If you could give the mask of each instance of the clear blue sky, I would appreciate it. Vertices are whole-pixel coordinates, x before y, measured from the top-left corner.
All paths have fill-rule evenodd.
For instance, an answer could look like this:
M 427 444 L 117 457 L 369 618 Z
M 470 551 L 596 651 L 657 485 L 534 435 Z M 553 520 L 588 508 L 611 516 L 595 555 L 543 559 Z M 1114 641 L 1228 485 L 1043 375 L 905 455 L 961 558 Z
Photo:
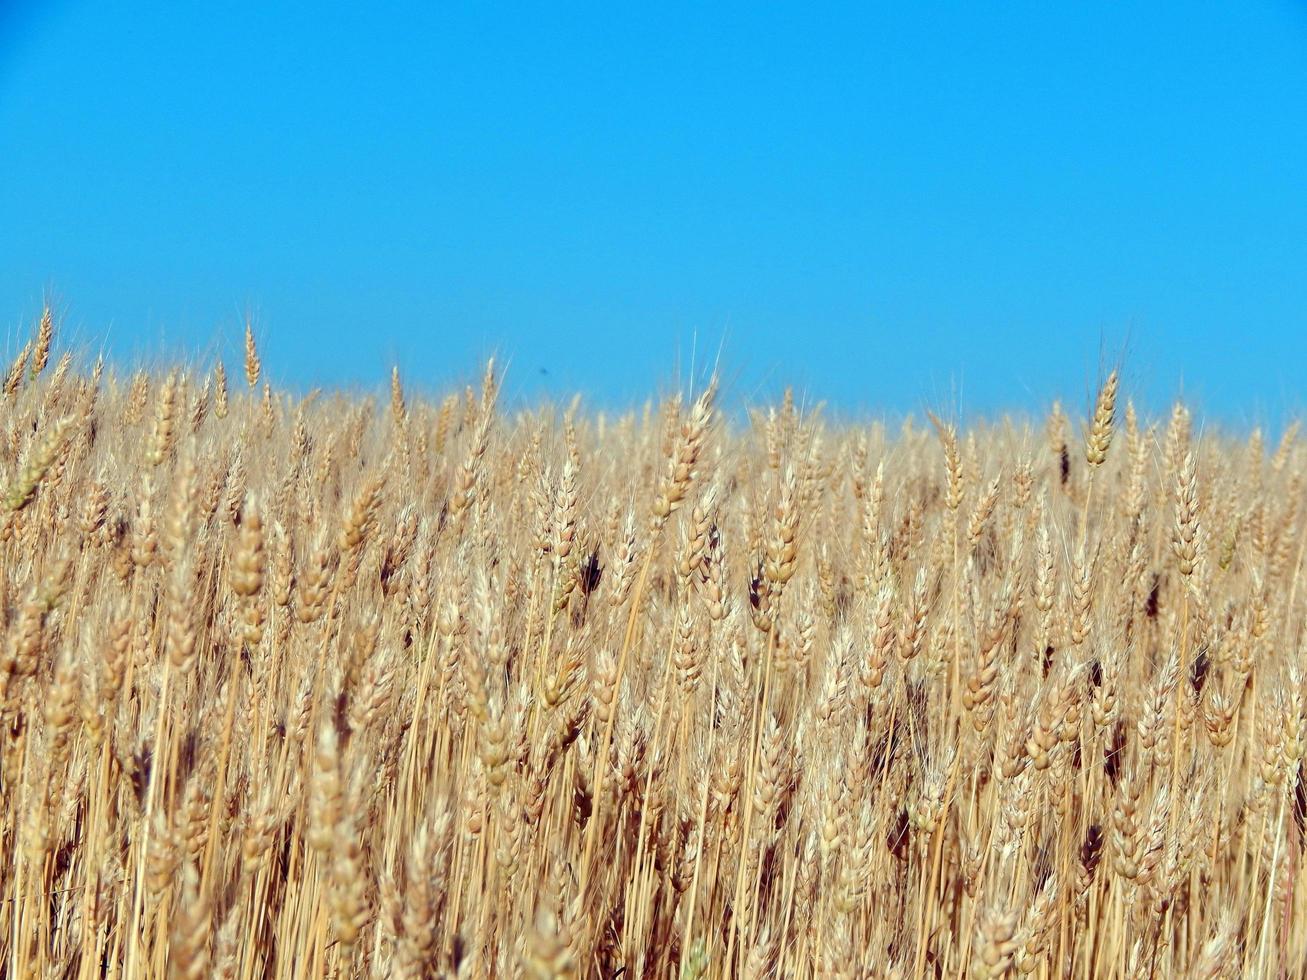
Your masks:
M 1307 348 L 1307 4 L 1291 2 L 738 4 L 139 4 L 104 1 L 0 4 L 0 322 L 11 339 L 51 289 L 71 332 L 124 357 L 237 351 L 243 311 L 254 310 L 272 375 L 288 384 L 380 384 L 395 360 L 415 386 L 465 378 L 491 350 L 511 361 L 508 389 L 522 398 L 584 390 L 600 402 L 623 404 L 666 389 L 719 349 L 731 389 L 745 400 L 774 396 L 785 382 L 842 410 L 881 414 L 960 404 L 965 411 L 1040 408 L 1056 393 L 1082 404 L 1103 360 L 1125 353 L 1127 388 L 1154 406 L 1183 390 L 1213 417 L 1241 425 L 1302 409 Z

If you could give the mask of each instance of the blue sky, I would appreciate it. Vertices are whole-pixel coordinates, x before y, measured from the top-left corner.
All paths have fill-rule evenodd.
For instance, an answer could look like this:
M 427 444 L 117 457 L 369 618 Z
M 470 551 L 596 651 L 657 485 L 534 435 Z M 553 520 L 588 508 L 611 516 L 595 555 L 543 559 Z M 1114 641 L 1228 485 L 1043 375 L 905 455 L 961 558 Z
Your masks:
M 1183 391 L 1210 417 L 1234 425 L 1276 421 L 1303 408 L 1307 338 L 1307 4 L 1286 2 L 763 4 L 140 4 L 108 1 L 0 4 L 0 322 L 11 340 L 51 290 L 72 335 L 127 359 L 238 352 L 242 315 L 254 312 L 271 376 L 287 384 L 380 385 L 396 360 L 413 385 L 437 387 L 472 375 L 492 350 L 511 363 L 507 390 L 522 399 L 584 391 L 600 404 L 627 404 L 668 389 L 718 352 L 730 391 L 745 401 L 774 397 L 786 382 L 841 411 L 881 415 L 958 405 L 965 413 L 1041 409 L 1055 394 L 1082 405 L 1103 364 L 1123 356 L 1127 390 L 1155 408 Z

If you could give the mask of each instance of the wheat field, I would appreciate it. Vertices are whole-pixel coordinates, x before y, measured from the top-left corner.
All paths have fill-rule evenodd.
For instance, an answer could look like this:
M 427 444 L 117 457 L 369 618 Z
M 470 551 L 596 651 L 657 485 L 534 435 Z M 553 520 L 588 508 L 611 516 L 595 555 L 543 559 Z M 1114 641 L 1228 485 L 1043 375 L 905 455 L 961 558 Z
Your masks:
M 4 977 L 587 977 L 1303 977 L 1307 966 L 1307 906 L 1299 882 L 1307 801 L 1302 667 L 1303 455 L 1291 428 L 1277 441 L 1206 434 L 1182 405 L 1156 423 L 1138 417 L 1112 371 L 1083 412 L 959 429 L 935 417 L 895 428 L 828 423 L 790 398 L 742 416 L 721 411 L 713 382 L 620 418 L 572 407 L 505 413 L 493 364 L 478 383 L 433 402 L 407 396 L 396 371 L 389 398 L 282 393 L 269 384 L 248 328 L 242 377 L 219 364 L 120 373 L 60 352 L 48 310 L 3 380 L 3 652 L 0 664 L 0 974 Z

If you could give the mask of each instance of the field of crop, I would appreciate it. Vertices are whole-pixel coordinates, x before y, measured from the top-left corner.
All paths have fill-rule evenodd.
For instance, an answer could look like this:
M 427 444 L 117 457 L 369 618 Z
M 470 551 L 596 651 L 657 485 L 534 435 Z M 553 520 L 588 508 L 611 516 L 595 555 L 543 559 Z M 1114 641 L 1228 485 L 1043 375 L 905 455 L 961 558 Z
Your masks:
M 406 396 L 397 372 L 389 400 L 281 394 L 267 383 L 251 334 L 241 374 L 217 366 L 120 374 L 61 355 L 48 314 L 3 379 L 0 713 L 0 977 L 183 977 L 1302 977 L 1307 969 L 1307 899 L 1299 885 L 1307 804 L 1303 670 L 1304 453 L 1293 438 L 1206 436 L 1181 405 L 1157 424 L 1137 417 L 1113 372 L 1084 412 L 962 430 L 935 418 L 898 427 L 834 425 L 786 400 L 743 418 L 719 411 L 712 383 L 627 417 L 548 407 L 511 415 L 499 409 L 493 365 L 478 384 L 430 403 Z

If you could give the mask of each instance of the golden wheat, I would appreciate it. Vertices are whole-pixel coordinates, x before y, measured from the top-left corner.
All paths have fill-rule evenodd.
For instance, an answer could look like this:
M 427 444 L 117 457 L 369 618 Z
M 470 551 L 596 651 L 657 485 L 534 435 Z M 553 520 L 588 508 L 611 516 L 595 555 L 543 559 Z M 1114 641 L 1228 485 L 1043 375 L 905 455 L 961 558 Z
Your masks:
M 1069 452 L 1067 414 L 1056 405 L 1045 425 L 835 426 L 785 400 L 739 425 L 718 414 L 716 384 L 631 415 L 501 411 L 493 365 L 476 388 L 431 403 L 391 374 L 388 412 L 371 399 L 278 393 L 245 328 L 245 392 L 228 392 L 226 373 L 81 371 L 66 354 L 45 374 L 57 331 L 47 311 L 4 377 L 0 675 L 0 972 L 7 977 L 945 977 L 1302 977 L 1307 969 L 1307 898 L 1298 890 L 1307 814 L 1303 672 L 1303 456 L 1290 429 L 1268 459 L 1261 439 L 1198 435 L 1182 405 L 1159 427 L 1126 407 L 1119 441 L 1115 371 L 1085 413 L 1085 453 Z

